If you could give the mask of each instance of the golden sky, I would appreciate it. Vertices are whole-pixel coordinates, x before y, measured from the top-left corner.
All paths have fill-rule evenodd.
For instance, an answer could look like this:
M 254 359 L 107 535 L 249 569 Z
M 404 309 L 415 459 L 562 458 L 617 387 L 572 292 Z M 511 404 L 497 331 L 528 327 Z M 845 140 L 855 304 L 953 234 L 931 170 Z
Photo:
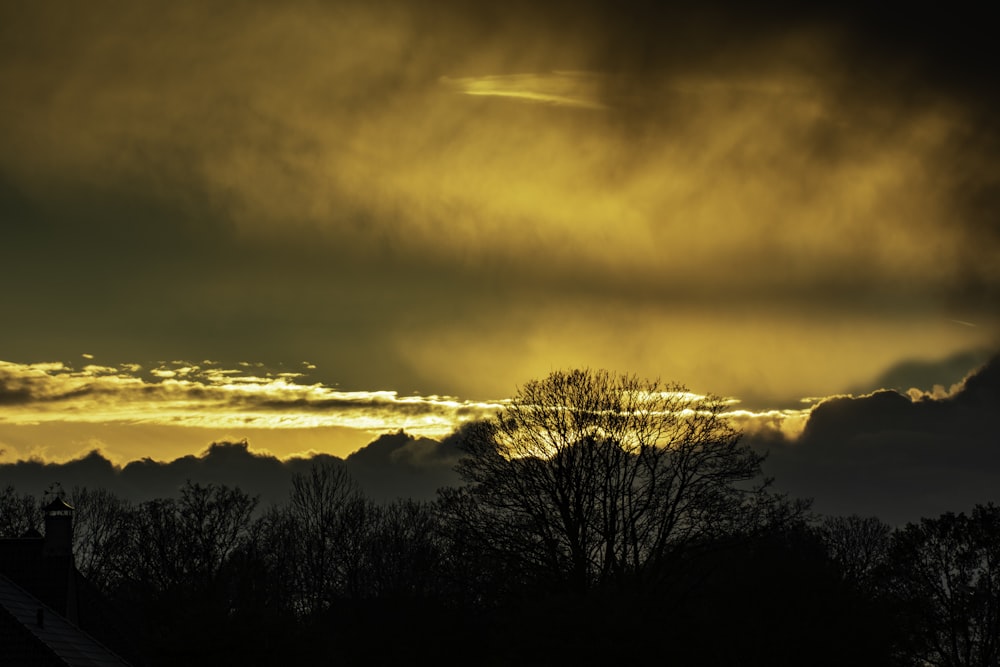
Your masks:
M 5 276 L 0 313 L 0 456 L 69 456 L 94 445 L 118 459 L 197 451 L 213 438 L 244 438 L 283 455 L 310 449 L 347 453 L 381 430 L 400 428 L 434 436 L 493 407 L 523 382 L 558 368 L 587 366 L 656 377 L 736 399 L 753 414 L 802 409 L 800 399 L 876 390 L 892 368 L 920 362 L 925 372 L 909 378 L 919 390 L 954 383 L 996 349 L 1000 329 L 997 134 L 988 66 L 945 32 L 962 21 L 949 16 L 886 16 L 851 5 L 821 10 L 598 3 L 329 2 L 223 3 L 181 2 L 3 3 L 0 9 L 0 252 Z

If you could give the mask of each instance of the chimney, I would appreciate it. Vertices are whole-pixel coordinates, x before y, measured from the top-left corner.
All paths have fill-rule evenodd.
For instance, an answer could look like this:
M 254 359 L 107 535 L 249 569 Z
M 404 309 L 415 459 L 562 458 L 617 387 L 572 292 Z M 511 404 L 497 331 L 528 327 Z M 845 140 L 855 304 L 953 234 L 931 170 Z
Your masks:
M 74 508 L 66 503 L 62 498 L 57 497 L 50 503 L 43 508 L 44 514 L 45 531 L 43 552 L 45 556 L 72 556 L 73 516 Z

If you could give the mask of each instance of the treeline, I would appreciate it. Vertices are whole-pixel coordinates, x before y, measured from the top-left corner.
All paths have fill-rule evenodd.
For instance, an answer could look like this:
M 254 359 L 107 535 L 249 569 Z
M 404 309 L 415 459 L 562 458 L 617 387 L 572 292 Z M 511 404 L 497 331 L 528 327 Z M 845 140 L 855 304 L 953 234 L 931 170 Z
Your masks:
M 361 495 L 342 467 L 326 464 L 296 477 L 287 504 L 261 510 L 252 496 L 228 486 L 187 484 L 176 497 L 133 504 L 102 490 L 75 488 L 65 498 L 76 510 L 74 540 L 77 567 L 126 617 L 148 664 L 272 664 L 317 659 L 355 664 L 383 664 L 431 660 L 448 664 L 560 664 L 631 660 L 652 654 L 686 665 L 769 664 L 996 665 L 1000 635 L 1000 507 L 979 505 L 969 514 L 948 514 L 895 530 L 875 518 L 796 516 L 751 533 L 716 538 L 687 548 L 656 584 L 621 581 L 580 591 L 568 578 L 541 579 L 538 572 L 511 570 L 510 560 L 491 557 L 492 545 L 475 545 L 451 522 L 443 502 L 375 504 Z M 0 537 L 13 537 L 41 527 L 40 502 L 9 487 L 0 492 Z
M 287 504 L 260 509 L 256 498 L 235 487 L 186 483 L 176 496 L 134 504 L 102 489 L 53 490 L 75 508 L 73 540 L 76 567 L 120 612 L 118 620 L 137 638 L 136 649 L 150 665 L 201 664 L 285 664 L 316 657 L 365 661 L 372 656 L 388 660 L 400 640 L 409 637 L 431 649 L 451 633 L 448 627 L 437 628 L 437 637 L 420 637 L 430 616 L 440 620 L 457 608 L 451 605 L 446 549 L 433 505 L 411 501 L 377 504 L 362 495 L 341 464 L 323 463 L 295 477 Z M 49 498 L 38 499 L 9 487 L 0 491 L 0 537 L 17 537 L 42 528 L 42 507 Z M 399 658 L 415 648 L 404 640 L 399 646 Z

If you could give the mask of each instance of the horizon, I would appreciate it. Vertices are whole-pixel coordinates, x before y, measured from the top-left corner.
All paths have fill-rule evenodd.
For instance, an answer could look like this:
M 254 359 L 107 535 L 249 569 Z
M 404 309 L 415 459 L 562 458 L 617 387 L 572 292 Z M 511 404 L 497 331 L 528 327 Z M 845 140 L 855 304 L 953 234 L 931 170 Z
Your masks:
M 818 514 L 875 516 L 895 526 L 951 511 L 961 512 L 994 499 L 1000 461 L 991 440 L 995 406 L 1000 396 L 1000 356 L 995 356 L 949 388 L 939 384 L 929 391 L 912 388 L 907 391 L 885 388 L 867 394 L 828 397 L 790 415 L 791 410 L 749 413 L 734 402 L 723 400 L 721 419 L 735 428 L 751 449 L 765 455 L 762 474 L 774 480 L 774 490 L 811 503 Z M 0 483 L 30 494 L 58 482 L 65 488 L 100 487 L 136 502 L 171 496 L 186 482 L 219 483 L 245 490 L 271 504 L 284 502 L 292 476 L 317 462 L 340 462 L 370 497 L 381 502 L 407 498 L 430 502 L 441 488 L 462 484 L 456 465 L 462 456 L 463 426 L 474 419 L 460 421 L 441 437 L 429 437 L 398 427 L 378 433 L 357 430 L 369 438 L 359 447 L 341 455 L 322 450 L 298 451 L 281 456 L 244 438 L 219 438 L 195 451 L 158 459 L 150 456 L 114 461 L 99 446 L 59 461 L 38 456 L 0 462 Z
M 93 355 L 85 354 L 79 368 L 63 362 L 17 364 L 0 360 L 0 374 L 7 407 L 0 417 L 0 463 L 36 459 L 43 462 L 67 462 L 96 451 L 116 465 L 147 458 L 163 462 L 192 454 L 202 455 L 212 443 L 269 440 L 277 446 L 254 445 L 255 450 L 283 460 L 323 453 L 343 458 L 367 446 L 375 437 L 399 431 L 440 440 L 452 434 L 465 422 L 491 417 L 506 404 L 508 397 L 479 401 L 436 395 L 400 396 L 392 390 L 346 392 L 320 383 L 306 383 L 307 372 L 271 371 L 259 364 L 241 363 L 239 369 L 224 369 L 217 362 L 161 362 L 151 369 L 132 362 L 115 368 L 94 364 Z M 706 392 L 727 402 L 726 414 L 749 435 L 771 430 L 790 441 L 797 441 L 814 409 L 829 400 L 846 397 L 864 398 L 881 391 L 894 391 L 915 401 L 946 398 L 961 390 L 966 378 L 983 369 L 993 357 L 985 350 L 970 350 L 946 359 L 930 361 L 907 360 L 883 372 L 869 389 L 840 392 L 829 396 L 799 397 L 796 402 L 756 409 L 745 405 L 740 398 Z M 159 431 L 163 443 L 153 452 L 120 444 L 125 437 L 142 436 L 144 431 Z M 307 432 L 311 447 L 298 447 Z M 163 445 L 173 437 L 180 442 L 169 449 Z M 79 432 L 99 434 L 80 437 Z M 194 435 L 202 440 L 192 446 Z

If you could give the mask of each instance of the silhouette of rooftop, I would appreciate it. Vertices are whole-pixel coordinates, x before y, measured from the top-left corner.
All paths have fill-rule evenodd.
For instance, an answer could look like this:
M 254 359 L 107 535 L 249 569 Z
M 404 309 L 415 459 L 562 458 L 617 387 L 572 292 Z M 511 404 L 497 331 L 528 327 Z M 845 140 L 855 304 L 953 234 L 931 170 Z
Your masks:
M 16 665 L 66 665 L 74 667 L 121 667 L 128 664 L 81 629 L 2 574 L 0 574 L 0 608 L 4 613 L 0 615 L 0 656 L 5 664 Z

